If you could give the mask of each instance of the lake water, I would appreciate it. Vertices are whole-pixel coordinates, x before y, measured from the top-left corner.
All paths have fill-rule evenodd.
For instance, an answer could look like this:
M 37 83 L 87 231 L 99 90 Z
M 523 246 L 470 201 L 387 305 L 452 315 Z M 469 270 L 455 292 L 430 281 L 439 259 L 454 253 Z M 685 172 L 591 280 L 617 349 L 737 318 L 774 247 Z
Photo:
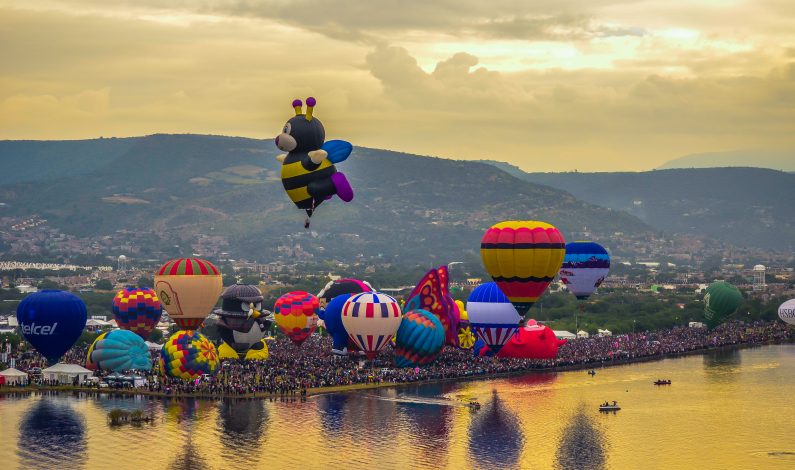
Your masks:
M 795 344 L 706 354 L 598 370 L 594 378 L 582 371 L 388 389 L 309 397 L 306 401 L 230 400 L 219 401 L 81 397 L 70 395 L 50 396 L 0 397 L 0 460 L 3 468 L 83 468 L 87 469 L 234 468 L 380 468 L 559 468 L 660 469 L 795 468 L 795 410 L 791 399 L 795 390 Z M 112 408 L 142 409 L 156 418 L 151 425 L 109 427 L 105 417 Z M 623 409 L 615 414 L 600 414 L 596 407 L 605 400 L 617 400 Z M 459 403 L 472 398 L 482 402 L 482 410 L 473 412 Z M 657 387 L 651 384 L 656 378 L 671 378 L 673 385 Z

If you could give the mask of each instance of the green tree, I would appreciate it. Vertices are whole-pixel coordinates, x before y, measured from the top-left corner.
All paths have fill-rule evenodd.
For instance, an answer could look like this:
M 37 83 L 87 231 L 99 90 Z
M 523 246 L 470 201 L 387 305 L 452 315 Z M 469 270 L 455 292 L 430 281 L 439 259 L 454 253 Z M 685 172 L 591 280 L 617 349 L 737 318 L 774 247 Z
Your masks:
M 148 340 L 151 342 L 157 343 L 161 343 L 162 342 L 164 337 L 163 332 L 159 329 L 154 329 L 150 334 Z
M 154 282 L 153 278 L 143 276 L 139 278 L 137 282 L 137 286 L 141 288 L 146 287 L 153 288 L 154 284 Z
M 95 288 L 99 290 L 111 290 L 114 288 L 113 284 L 110 280 L 106 279 L 99 279 L 95 284 Z

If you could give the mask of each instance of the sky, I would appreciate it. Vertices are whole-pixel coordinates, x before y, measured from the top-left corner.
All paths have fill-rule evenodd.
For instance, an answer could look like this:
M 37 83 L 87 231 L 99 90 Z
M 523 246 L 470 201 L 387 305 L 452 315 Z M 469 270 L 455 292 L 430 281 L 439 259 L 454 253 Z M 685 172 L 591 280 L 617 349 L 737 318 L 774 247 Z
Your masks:
M 262 138 L 274 137 L 293 112 L 290 103 L 295 98 L 316 97 L 315 115 L 325 124 L 328 138 L 342 138 L 356 145 L 457 159 L 491 159 L 510 162 L 528 171 L 634 171 L 651 169 L 687 154 L 741 150 L 787 152 L 795 150 L 795 0 L 439 0 L 127 0 L 0 0 L 0 139 L 76 139 L 168 133 L 218 134 Z

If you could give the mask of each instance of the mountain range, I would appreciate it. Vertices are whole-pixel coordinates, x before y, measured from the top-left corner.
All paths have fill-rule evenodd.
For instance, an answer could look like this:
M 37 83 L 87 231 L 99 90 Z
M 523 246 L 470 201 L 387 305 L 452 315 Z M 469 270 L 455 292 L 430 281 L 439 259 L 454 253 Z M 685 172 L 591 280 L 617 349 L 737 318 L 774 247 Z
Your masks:
M 219 237 L 230 256 L 266 260 L 301 246 L 301 250 L 320 259 L 353 260 L 372 257 L 395 263 L 428 263 L 478 258 L 480 238 L 487 227 L 503 219 L 539 219 L 557 225 L 569 238 L 586 227 L 598 239 L 605 239 L 618 231 L 630 234 L 650 233 L 651 228 L 635 216 L 584 202 L 565 191 L 521 180 L 493 166 L 478 162 L 456 161 L 359 147 L 337 168 L 348 175 L 357 197 L 348 205 L 335 198 L 320 205 L 308 231 L 303 228 L 304 216 L 286 197 L 279 176 L 278 151 L 271 140 L 199 135 L 154 135 L 146 137 L 57 142 L 22 141 L 0 141 L 0 165 L 12 171 L 4 172 L 0 193 L 0 216 L 39 216 L 65 233 L 86 237 L 98 237 L 123 231 L 145 246 L 143 252 L 171 256 L 183 255 L 199 238 Z

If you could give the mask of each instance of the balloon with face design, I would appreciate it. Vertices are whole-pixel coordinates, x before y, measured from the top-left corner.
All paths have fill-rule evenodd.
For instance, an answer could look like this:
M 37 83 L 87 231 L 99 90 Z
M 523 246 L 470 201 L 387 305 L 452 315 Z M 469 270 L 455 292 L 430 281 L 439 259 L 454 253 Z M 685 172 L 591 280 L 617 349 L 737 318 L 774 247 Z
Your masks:
M 316 101 L 312 96 L 306 99 L 307 108 L 306 113 L 302 113 L 302 100 L 294 100 L 292 104 L 296 115 L 285 123 L 280 134 L 275 139 L 275 144 L 279 149 L 289 153 L 276 157 L 282 162 L 281 178 L 285 191 L 298 208 L 305 210 L 307 215 L 306 225 L 308 229 L 309 219 L 317 207 L 324 201 L 336 195 L 346 202 L 353 200 L 353 190 L 345 175 L 337 170 L 334 164 L 344 161 L 352 151 L 352 145 L 348 142 L 337 140 L 325 142 L 325 130 L 321 121 L 312 115 Z

